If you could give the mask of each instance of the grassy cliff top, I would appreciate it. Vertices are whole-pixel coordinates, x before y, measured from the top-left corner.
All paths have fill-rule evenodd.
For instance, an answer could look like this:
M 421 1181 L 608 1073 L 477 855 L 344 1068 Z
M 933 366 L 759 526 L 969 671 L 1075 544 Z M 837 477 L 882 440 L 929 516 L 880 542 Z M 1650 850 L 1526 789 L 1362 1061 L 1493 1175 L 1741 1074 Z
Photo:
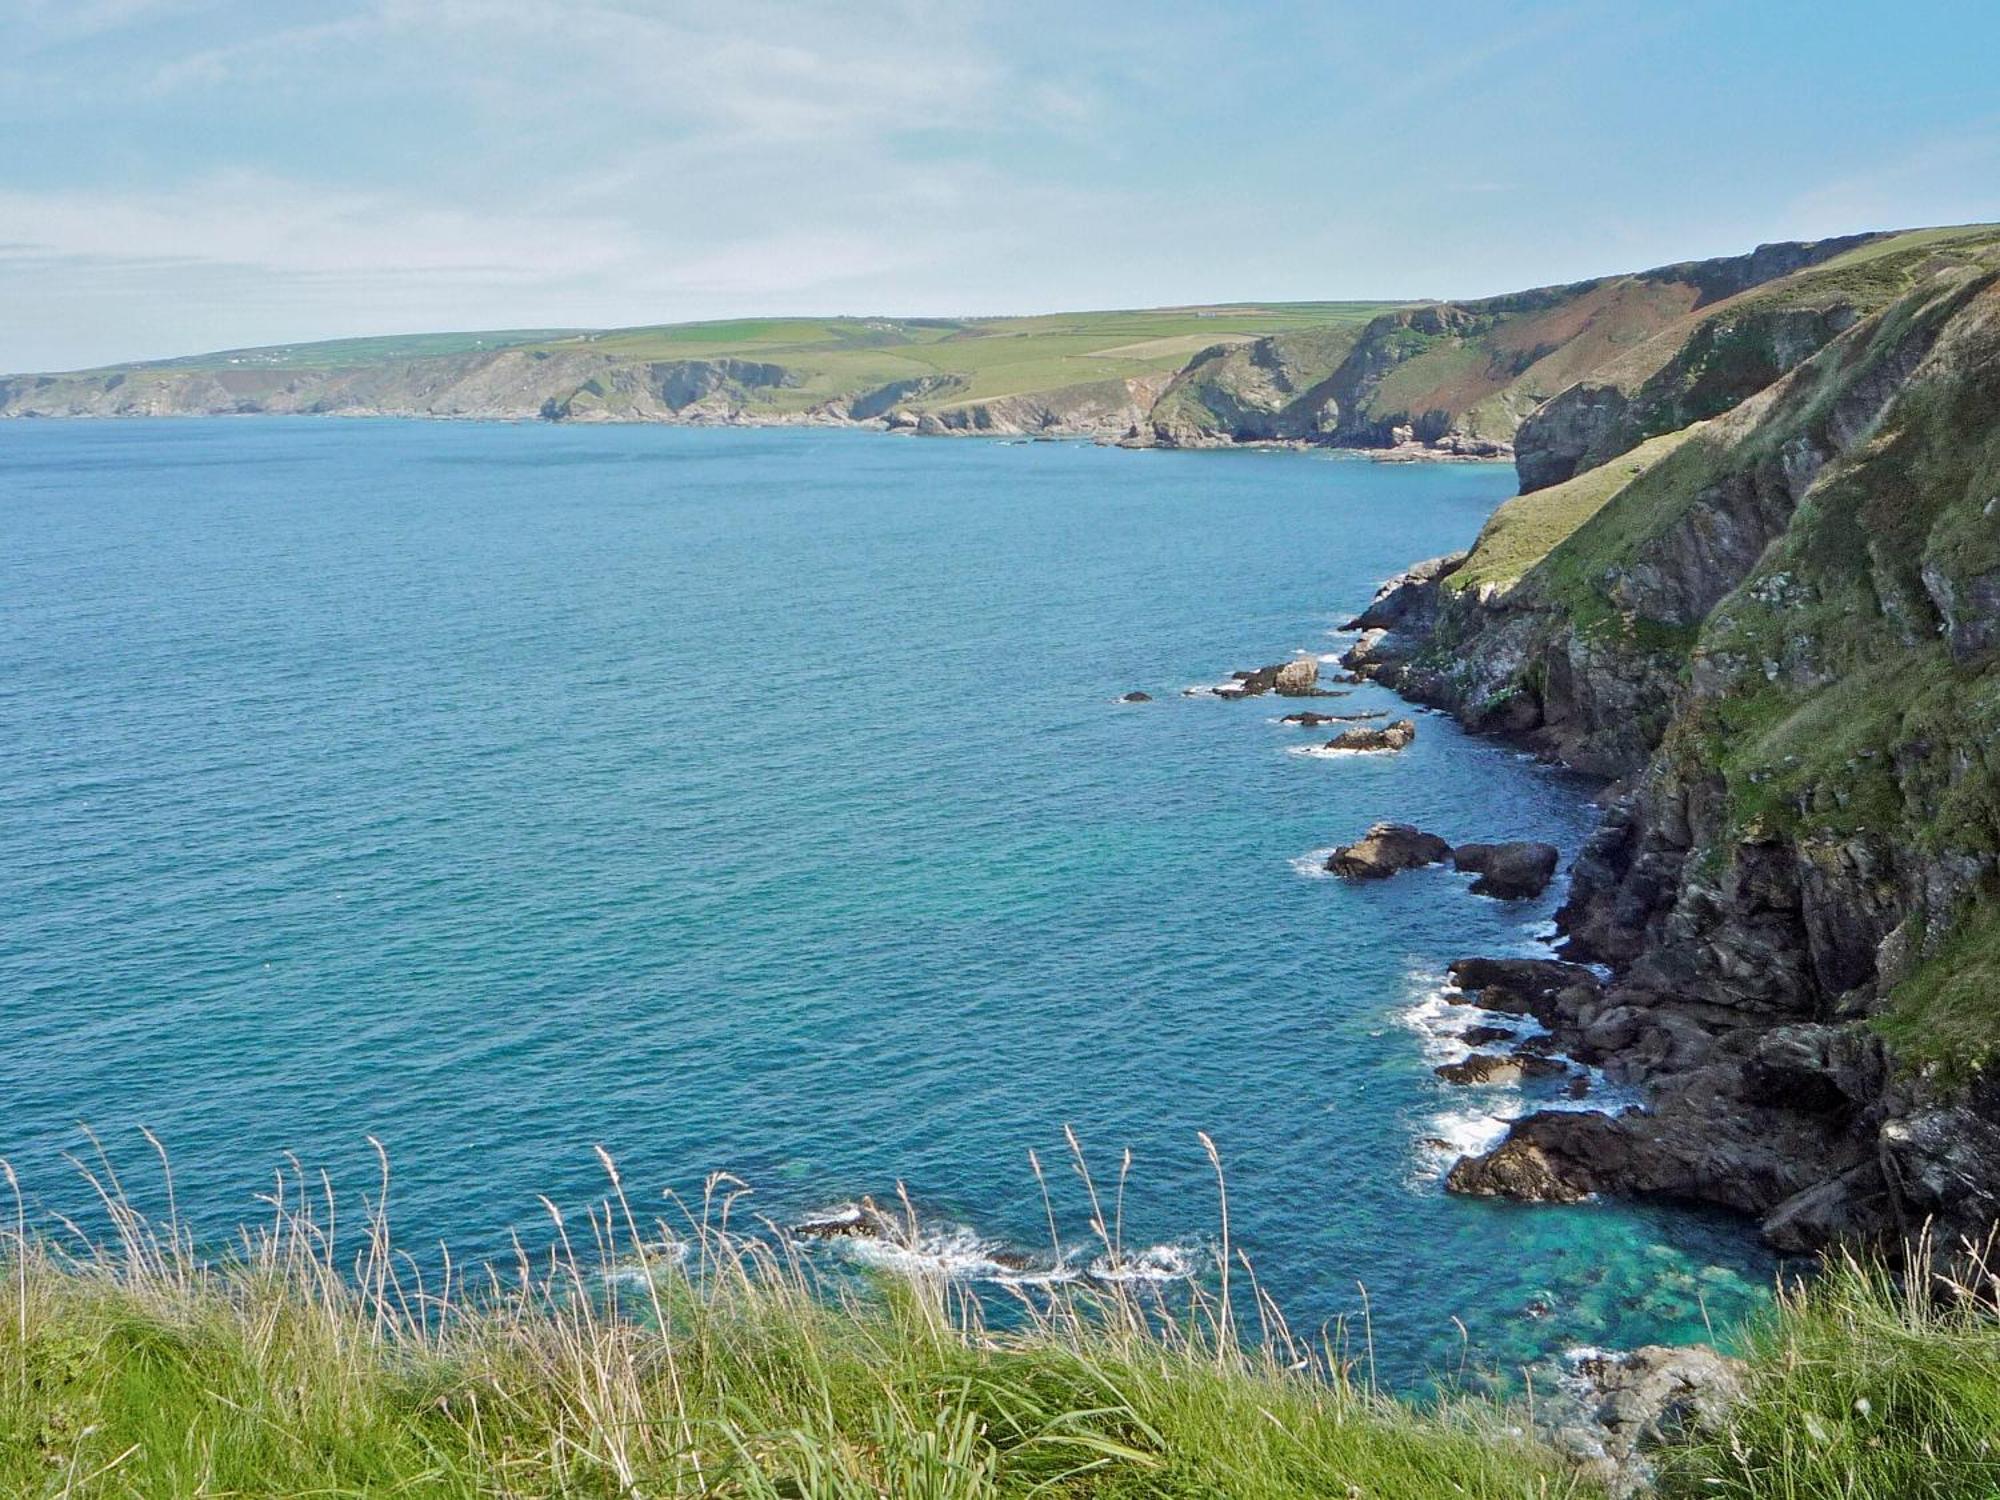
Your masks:
M 1208 346 L 1304 328 L 1361 326 L 1394 305 L 1377 302 L 1253 303 L 987 318 L 752 318 L 603 330 L 529 330 L 405 335 L 241 349 L 95 370 L 89 374 L 340 370 L 510 349 L 530 353 L 591 352 L 630 361 L 747 360 L 784 365 L 803 392 L 872 388 L 899 381 L 956 377 L 954 400 L 981 399 L 1107 379 L 1173 373 Z

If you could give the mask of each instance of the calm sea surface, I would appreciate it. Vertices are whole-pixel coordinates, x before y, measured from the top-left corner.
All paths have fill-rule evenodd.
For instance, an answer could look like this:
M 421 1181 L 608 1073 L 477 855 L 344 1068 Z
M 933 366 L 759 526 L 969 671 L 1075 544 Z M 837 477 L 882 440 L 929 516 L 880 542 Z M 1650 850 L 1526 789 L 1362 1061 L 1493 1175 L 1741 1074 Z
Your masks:
M 0 425 L 0 1144 L 42 1206 L 77 1210 L 85 1192 L 63 1159 L 93 1126 L 146 1195 L 144 1124 L 172 1149 L 182 1204 L 212 1233 L 247 1216 L 288 1148 L 359 1193 L 371 1181 L 366 1134 L 389 1147 L 402 1234 L 476 1256 L 543 1233 L 536 1193 L 579 1205 L 600 1191 L 599 1142 L 644 1200 L 726 1167 L 778 1219 L 907 1182 L 938 1254 L 975 1267 L 983 1248 L 1048 1243 L 1030 1148 L 1048 1165 L 1062 1234 L 1085 1235 L 1061 1132 L 1071 1124 L 1106 1178 L 1131 1148 L 1126 1241 L 1193 1252 L 1216 1233 L 1214 1184 L 1195 1132 L 1210 1132 L 1227 1166 L 1234 1235 L 1297 1326 L 1358 1312 L 1365 1282 L 1385 1377 L 1458 1364 L 1458 1316 L 1479 1359 L 1504 1366 L 1566 1344 L 1690 1338 L 1758 1303 L 1771 1269 L 1738 1226 L 1666 1208 L 1528 1208 L 1447 1198 L 1440 1141 L 1476 1142 L 1522 1095 L 1439 1083 L 1442 968 L 1464 952 L 1532 952 L 1557 897 L 1513 906 L 1475 897 L 1446 869 L 1359 889 L 1312 875 L 1305 856 L 1391 816 L 1460 838 L 1546 837 L 1572 851 L 1590 821 L 1577 784 L 1429 715 L 1405 755 L 1315 759 L 1278 702 L 1183 698 L 1182 687 L 1312 649 L 1401 564 L 1465 544 L 1512 483 L 1501 467 L 1393 467 L 1322 455 L 1129 453 L 1078 445 L 894 440 L 860 433 L 265 420 Z M 1366 686 L 1325 707 L 1356 712 L 1398 705 Z

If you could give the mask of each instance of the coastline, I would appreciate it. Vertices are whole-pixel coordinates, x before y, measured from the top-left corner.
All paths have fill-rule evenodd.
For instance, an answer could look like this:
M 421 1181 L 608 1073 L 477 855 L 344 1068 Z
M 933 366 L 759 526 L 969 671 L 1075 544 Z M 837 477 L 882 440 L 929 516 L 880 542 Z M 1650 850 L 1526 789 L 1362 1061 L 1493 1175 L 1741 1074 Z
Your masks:
M 411 409 L 343 410 L 200 410 L 36 411 L 0 407 L 0 423 L 97 422 L 292 419 L 490 423 L 521 426 L 670 427 L 710 430 L 818 429 L 910 437 L 1007 442 L 1078 442 L 1133 451 L 1198 452 L 1329 452 L 1385 464 L 1515 464 L 1513 452 L 1467 452 L 1414 440 L 1386 446 L 1276 438 L 1219 439 L 1200 443 L 1165 443 L 1143 437 L 1131 428 L 1102 425 L 1023 427 L 891 421 L 888 417 L 853 419 L 826 414 L 630 415 L 595 413 L 554 418 L 532 411 L 443 412 Z

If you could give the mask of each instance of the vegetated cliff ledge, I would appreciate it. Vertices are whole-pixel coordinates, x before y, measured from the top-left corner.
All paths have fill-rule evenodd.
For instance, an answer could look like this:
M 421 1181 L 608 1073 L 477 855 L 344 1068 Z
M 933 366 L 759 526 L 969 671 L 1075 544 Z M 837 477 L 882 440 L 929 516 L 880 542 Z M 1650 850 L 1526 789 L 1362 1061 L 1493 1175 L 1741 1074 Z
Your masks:
M 1523 470 L 1557 478 L 1648 437 L 1663 423 L 1721 409 L 1810 351 L 1847 313 L 1797 293 L 1800 275 L 1894 238 L 1872 232 L 1465 302 L 1266 304 L 1004 319 L 775 319 L 593 332 L 432 335 L 255 350 L 99 370 L 0 378 L 0 416 L 146 416 L 268 413 L 736 425 L 857 425 L 930 434 L 1013 434 L 1084 437 L 1134 446 L 1198 447 L 1277 442 L 1369 449 L 1399 458 L 1508 458 L 1524 418 L 1539 415 Z
M 1491 1153 L 1459 1162 L 1449 1180 L 1460 1192 L 1565 1201 L 1603 1190 L 1707 1200 L 1757 1216 L 1773 1245 L 1801 1250 L 1848 1238 L 1895 1244 L 1931 1220 L 1947 1254 L 2000 1216 L 2000 647 L 2000 231 L 1876 245 L 1793 287 L 1787 305 L 1750 301 L 1602 403 L 1613 415 L 1574 447 L 1581 472 L 1542 489 L 1544 448 L 1522 447 L 1524 495 L 1497 511 L 1469 555 L 1431 563 L 1380 596 L 1351 664 L 1484 730 L 1516 737 L 1576 768 L 1613 778 L 1603 822 L 1576 862 L 1561 921 L 1568 957 L 1609 965 L 1613 978 L 1542 997 L 1541 1017 L 1578 1056 L 1651 1088 L 1651 1108 L 1624 1116 L 1531 1114 Z M 1523 439 L 1590 404 L 1574 386 L 1529 418 Z

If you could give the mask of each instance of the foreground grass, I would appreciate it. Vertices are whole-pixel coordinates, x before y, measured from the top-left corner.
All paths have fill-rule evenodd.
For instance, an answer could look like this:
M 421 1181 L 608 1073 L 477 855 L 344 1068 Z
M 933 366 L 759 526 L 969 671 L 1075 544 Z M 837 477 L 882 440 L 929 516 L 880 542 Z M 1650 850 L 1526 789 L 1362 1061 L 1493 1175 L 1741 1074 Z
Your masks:
M 994 1496 L 1569 1497 L 1595 1493 L 1486 1403 L 1420 1413 L 1360 1388 L 1323 1352 L 1301 1345 L 1253 1293 L 1264 1339 L 1239 1340 L 1230 1302 L 1195 1293 L 1175 1317 L 1119 1289 L 1025 1295 L 1019 1327 L 1000 1332 L 945 1286 L 900 1282 L 864 1289 L 828 1287 L 777 1238 L 729 1232 L 727 1183 L 683 1224 L 640 1229 L 618 1190 L 579 1226 L 554 1221 L 555 1248 L 469 1286 L 452 1274 L 426 1288 L 373 1216 L 343 1262 L 326 1200 L 295 1176 L 274 1196 L 272 1217 L 224 1264 L 202 1261 L 178 1226 L 149 1224 L 104 1177 L 116 1244 L 87 1254 L 65 1253 L 18 1225 L 4 1266 L 8 1293 L 0 1309 L 0 1492 L 12 1496 L 734 1496 L 978 1500 Z
M 751 1500 L 969 1500 L 1040 1496 L 1583 1500 L 1601 1491 L 1522 1431 L 1519 1413 L 1479 1400 L 1415 1409 L 1358 1385 L 1333 1349 L 1297 1340 L 1240 1265 L 1230 1288 L 1226 1229 L 1213 1292 L 1181 1288 L 1178 1305 L 1120 1284 L 1022 1291 L 1020 1318 L 999 1330 L 946 1284 L 896 1279 L 861 1286 L 822 1281 L 782 1235 L 732 1231 L 733 1183 L 722 1177 L 680 1223 L 640 1228 L 619 1186 L 578 1224 L 552 1212 L 552 1248 L 470 1282 L 448 1267 L 428 1286 L 371 1212 L 342 1260 L 325 1183 L 281 1177 L 267 1221 L 223 1261 L 202 1260 L 178 1223 L 152 1224 L 105 1171 L 96 1175 L 113 1232 L 104 1248 L 65 1249 L 16 1220 L 0 1259 L 0 1493 L 12 1497 L 346 1496 L 549 1497 L 733 1496 Z M 2000 1492 L 2000 1283 L 1983 1273 L 1939 1297 L 1848 1260 L 1786 1295 L 1750 1343 L 1747 1399 L 1718 1431 L 1681 1433 L 1655 1456 L 1662 1496 L 1761 1500 L 1971 1500 Z
M 1983 1272 L 1938 1297 L 1902 1284 L 1881 1269 L 1844 1260 L 1807 1290 L 1788 1294 L 1750 1347 L 1749 1397 L 1724 1428 L 1668 1451 L 1659 1487 L 1669 1497 L 1715 1496 L 1730 1500 L 1815 1500 L 1819 1497 L 1893 1497 L 1897 1500 L 1990 1500 L 2000 1489 L 2000 1284 Z

